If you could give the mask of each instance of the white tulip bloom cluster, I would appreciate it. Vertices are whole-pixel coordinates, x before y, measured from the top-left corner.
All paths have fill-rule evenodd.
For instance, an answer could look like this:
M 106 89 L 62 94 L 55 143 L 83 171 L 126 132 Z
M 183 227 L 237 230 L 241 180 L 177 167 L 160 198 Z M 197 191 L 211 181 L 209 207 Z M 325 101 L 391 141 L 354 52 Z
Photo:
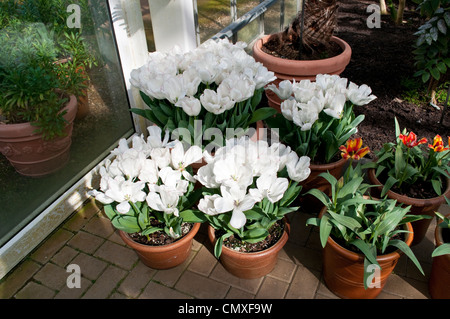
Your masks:
M 347 100 L 355 105 L 363 105 L 367 104 L 376 98 L 372 93 L 371 89 L 366 84 L 359 86 L 351 82 L 347 86 L 348 80 L 337 75 L 318 74 L 315 82 L 308 80 L 302 80 L 299 82 L 293 82 L 286 80 L 279 83 L 278 87 L 272 84 L 267 87 L 279 96 L 282 101 L 280 106 L 281 111 L 285 118 L 293 122 L 304 131 L 310 130 L 314 124 L 319 118 L 319 114 L 322 112 L 334 118 L 339 119 L 342 117 Z
M 154 52 L 149 54 L 148 62 L 141 67 L 132 71 L 130 82 L 152 99 L 167 100 L 173 105 L 182 108 L 184 112 L 190 116 L 197 116 L 203 108 L 216 115 L 233 108 L 235 104 L 251 98 L 257 90 L 262 88 L 276 78 L 273 73 L 244 51 L 246 44 L 242 42 L 234 44 L 225 39 L 217 41 L 208 40 L 192 51 L 184 53 L 178 48 L 168 53 Z
M 146 141 L 142 136 L 135 135 L 132 139 L 132 147 L 129 147 L 125 139 L 121 139 L 117 148 L 111 152 L 115 156 L 113 160 L 106 160 L 99 170 L 101 177 L 99 191 L 93 190 L 88 192 L 103 204 L 117 203 L 116 210 L 121 214 L 127 214 L 132 207 L 133 203 L 146 201 L 149 207 L 155 210 L 178 216 L 178 204 L 180 199 L 186 192 L 190 183 L 196 182 L 195 178 L 185 169 L 190 165 L 201 160 L 203 152 L 199 146 L 192 146 L 185 151 L 181 142 L 177 140 L 168 143 L 168 133 L 162 140 L 160 127 L 155 126 L 148 127 L 149 135 Z
M 289 185 L 289 180 L 285 177 L 278 177 L 278 173 L 286 167 L 290 179 L 297 182 L 305 180 L 310 174 L 310 159 L 306 156 L 300 157 L 288 146 L 278 143 L 273 144 L 269 146 L 267 142 L 262 140 L 257 141 L 241 138 L 227 141 L 226 146 L 218 149 L 214 156 L 204 156 L 207 164 L 199 169 L 196 177 L 199 182 L 209 189 L 219 190 L 221 194 L 206 195 L 199 201 L 198 209 L 204 213 L 211 216 L 229 212 L 233 212 L 229 225 L 237 229 L 245 226 L 247 219 L 244 212 L 251 209 L 257 203 L 266 198 L 272 203 L 278 202 L 283 196 Z

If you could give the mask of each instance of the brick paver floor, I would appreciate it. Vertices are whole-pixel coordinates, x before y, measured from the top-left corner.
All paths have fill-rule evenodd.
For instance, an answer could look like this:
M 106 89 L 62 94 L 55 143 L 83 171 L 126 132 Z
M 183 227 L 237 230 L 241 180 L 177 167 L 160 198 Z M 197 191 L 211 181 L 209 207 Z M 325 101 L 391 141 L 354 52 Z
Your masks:
M 262 278 L 248 280 L 235 277 L 227 272 L 212 254 L 204 224 L 195 238 L 190 257 L 182 264 L 172 269 L 164 270 L 155 270 L 143 265 L 133 250 L 127 247 L 122 241 L 99 206 L 93 201 L 88 201 L 83 208 L 76 212 L 0 282 L 0 298 L 31 299 L 64 299 L 93 298 L 104 299 L 108 298 L 121 299 L 249 299 L 325 299 L 338 298 L 328 290 L 322 279 L 321 248 L 319 242 L 317 228 L 305 227 L 305 221 L 310 215 L 303 213 L 290 214 L 291 234 L 289 241 L 281 252 L 275 269 L 269 274 Z M 413 248 L 425 272 L 425 276 L 419 273 L 411 262 L 404 255 L 378 298 L 385 299 L 430 299 L 427 284 L 431 268 L 431 252 L 434 248 L 433 234 L 435 225 L 433 220 L 426 238 L 418 245 Z M 81 279 L 79 287 L 70 288 L 67 283 L 69 265 L 78 265 L 81 272 Z M 443 206 L 441 212 L 450 213 L 448 206 Z

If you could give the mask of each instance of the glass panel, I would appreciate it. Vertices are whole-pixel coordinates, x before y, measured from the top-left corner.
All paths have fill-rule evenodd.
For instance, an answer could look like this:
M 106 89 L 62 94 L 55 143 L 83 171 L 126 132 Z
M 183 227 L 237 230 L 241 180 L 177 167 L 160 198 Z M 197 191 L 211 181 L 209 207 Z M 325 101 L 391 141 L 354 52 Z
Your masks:
M 198 12 L 198 18 L 200 37 L 200 42 L 204 42 L 213 36 L 224 28 L 231 23 L 230 10 L 230 0 L 197 0 Z
M 40 158 L 19 174 L 9 160 L 17 153 L 30 153 L 38 157 L 44 149 L 50 149 L 59 154 L 62 147 L 47 140 L 37 146 L 12 146 L 12 142 L 1 135 L 6 125 L 0 124 L 0 170 L 0 247 L 8 240 L 67 190 L 107 155 L 121 137 L 129 137 L 134 131 L 133 125 L 121 69 L 115 45 L 107 0 L 29 0 L 25 1 L 5 0 L 0 3 L 0 123 L 17 123 L 25 121 L 21 115 L 26 114 L 30 108 L 41 110 L 40 117 L 45 125 L 48 118 L 48 137 L 58 124 L 58 115 L 50 112 L 59 102 L 63 92 L 74 92 L 78 98 L 78 113 L 73 123 L 71 143 L 68 156 L 48 161 Z M 53 173 L 39 177 L 26 176 L 21 174 L 32 174 L 29 169 L 44 166 L 55 168 L 63 166 Z M 84 93 L 87 98 L 88 111 L 84 115 L 80 113 Z M 25 165 L 26 160 L 20 158 L 15 162 L 17 166 Z M 36 112 L 27 117 L 36 120 Z M 79 83 L 87 84 L 84 89 Z M 64 138 L 58 138 L 61 145 Z M 32 126 L 33 131 L 40 126 Z M 86 81 L 86 74 L 91 80 Z M 53 87 L 60 87 L 56 92 Z

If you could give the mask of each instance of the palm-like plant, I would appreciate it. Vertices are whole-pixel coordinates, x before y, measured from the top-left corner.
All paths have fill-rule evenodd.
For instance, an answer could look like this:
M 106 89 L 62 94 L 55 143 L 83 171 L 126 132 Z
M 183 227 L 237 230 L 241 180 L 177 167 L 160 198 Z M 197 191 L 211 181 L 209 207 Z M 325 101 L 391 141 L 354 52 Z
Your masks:
M 320 46 L 323 47 L 329 47 L 331 38 L 337 23 L 337 0 L 304 0 L 302 4 L 302 8 L 288 27 L 282 32 L 273 36 L 278 38 L 279 43 L 289 43 L 299 51 L 299 60 L 301 58 L 305 48 L 314 51 Z

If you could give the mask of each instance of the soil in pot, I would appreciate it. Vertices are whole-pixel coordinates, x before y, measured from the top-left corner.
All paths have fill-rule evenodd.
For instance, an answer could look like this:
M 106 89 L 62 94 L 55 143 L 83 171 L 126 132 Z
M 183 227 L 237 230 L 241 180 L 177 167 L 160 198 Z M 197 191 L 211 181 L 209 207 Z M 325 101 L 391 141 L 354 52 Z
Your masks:
M 231 274 L 239 278 L 249 279 L 260 278 L 271 272 L 277 263 L 279 251 L 284 247 L 288 239 L 290 227 L 288 219 L 285 216 L 284 221 L 279 221 L 273 230 L 276 232 L 270 231 L 271 235 L 268 238 L 267 242 L 260 245 L 249 245 L 251 246 L 242 245 L 236 240 L 230 240 L 222 245 L 222 252 L 220 257 L 220 261 L 224 268 Z M 214 246 L 216 239 L 215 234 L 216 232 L 212 226 L 208 226 L 208 238 Z M 227 245 L 233 245 L 229 249 Z M 249 251 L 243 252 L 241 252 L 249 249 Z M 277 233 L 280 235 L 275 235 Z
M 255 243 L 248 243 L 244 242 L 239 238 L 237 236 L 233 235 L 225 239 L 223 243 L 224 246 L 235 251 L 242 252 L 255 252 L 262 251 L 271 247 L 277 242 L 282 235 L 285 228 L 284 223 L 280 220 L 275 223 L 269 230 L 269 235 L 263 240 L 259 242 Z M 215 234 L 216 238 L 220 237 L 224 231 L 216 230 Z
M 262 49 L 265 53 L 284 59 L 293 60 L 318 60 L 333 57 L 338 55 L 343 52 L 342 48 L 335 42 L 330 42 L 328 46 L 326 46 L 319 44 L 313 47 L 306 47 L 302 48 L 301 59 L 299 59 L 300 51 L 292 43 L 284 41 L 278 36 L 272 36 L 267 42 L 263 44 Z
M 166 234 L 164 231 L 157 231 L 153 233 L 146 236 L 136 233 L 129 234 L 131 238 L 136 242 L 140 244 L 152 246 L 159 246 L 171 244 L 184 236 L 193 228 L 193 224 L 189 223 L 183 223 L 181 226 L 181 236 L 177 239 L 175 239 Z M 152 222 L 152 226 L 164 228 L 164 225 L 155 220 Z

